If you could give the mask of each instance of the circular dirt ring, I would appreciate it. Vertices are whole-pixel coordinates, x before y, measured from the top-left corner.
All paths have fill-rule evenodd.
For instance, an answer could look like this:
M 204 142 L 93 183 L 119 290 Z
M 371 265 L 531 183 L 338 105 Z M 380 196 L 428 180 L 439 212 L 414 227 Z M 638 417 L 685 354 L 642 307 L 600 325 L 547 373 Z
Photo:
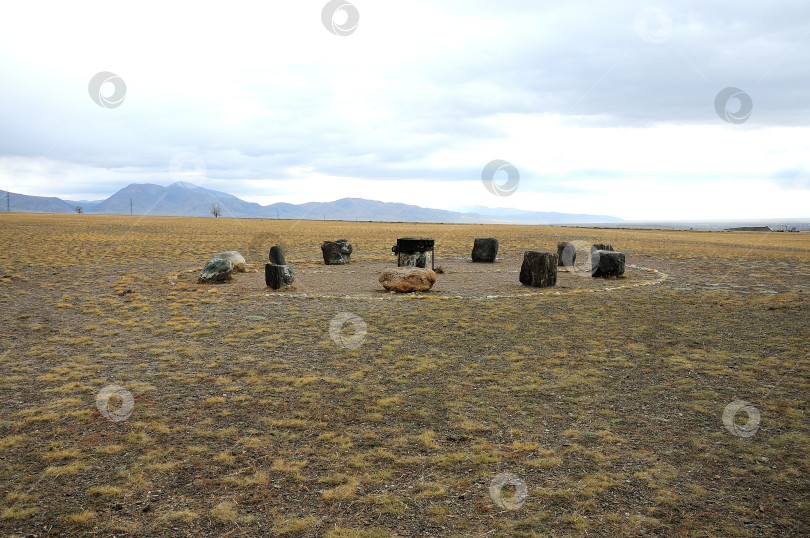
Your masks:
M 418 293 L 400 294 L 386 291 L 379 283 L 378 278 L 383 271 L 396 265 L 390 262 L 353 260 L 351 264 L 328 266 L 316 261 L 301 261 L 289 263 L 295 272 L 294 288 L 289 290 L 273 290 L 265 286 L 263 268 L 249 267 L 249 273 L 234 273 L 232 280 L 216 284 L 197 284 L 196 279 L 199 269 L 191 269 L 172 275 L 169 281 L 208 290 L 239 295 L 260 295 L 294 297 L 349 298 L 421 297 L 468 299 L 487 299 L 613 291 L 662 283 L 667 278 L 666 274 L 651 268 L 628 265 L 623 276 L 616 278 L 595 278 L 588 276 L 590 272 L 579 269 L 571 271 L 559 266 L 556 286 L 547 288 L 533 288 L 524 286 L 517 280 L 522 259 L 500 259 L 493 263 L 473 263 L 467 258 L 445 258 L 436 260 L 436 268 L 442 267 L 443 273 L 437 274 L 437 281 L 432 290 Z

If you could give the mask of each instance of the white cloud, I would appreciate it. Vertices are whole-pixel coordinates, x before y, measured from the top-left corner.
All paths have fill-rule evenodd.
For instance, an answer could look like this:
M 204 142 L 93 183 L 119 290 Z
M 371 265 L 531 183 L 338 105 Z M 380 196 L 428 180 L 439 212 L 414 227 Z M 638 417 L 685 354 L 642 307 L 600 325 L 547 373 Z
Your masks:
M 445 208 L 467 205 L 509 206 L 522 209 L 606 213 L 628 218 L 738 218 L 807 216 L 807 180 L 791 178 L 791 170 L 810 170 L 810 106 L 805 95 L 810 50 L 802 40 L 810 27 L 802 0 L 785 2 L 778 11 L 758 2 L 663 2 L 658 5 L 672 21 L 672 31 L 660 45 L 642 40 L 633 27 L 640 5 L 629 1 L 600 6 L 584 1 L 548 6 L 525 2 L 501 5 L 475 1 L 386 3 L 356 0 L 361 24 L 351 36 L 334 36 L 321 25 L 321 0 L 282 3 L 144 2 L 132 5 L 91 2 L 82 11 L 63 3 L 9 3 L 0 8 L 0 186 L 30 194 L 83 198 L 104 197 L 131 182 L 171 182 L 170 163 L 179 154 L 195 154 L 205 165 L 205 176 L 188 172 L 181 178 L 261 203 L 319 201 L 351 196 Z M 486 192 L 479 179 L 482 167 L 492 159 L 507 159 L 520 169 L 522 181 L 515 195 L 499 199 Z M 752 96 L 755 109 L 747 122 L 738 126 L 722 122 L 714 110 L 714 96 L 725 86 L 739 86 Z M 125 79 L 128 96 L 118 109 L 101 109 L 86 94 L 90 77 L 105 69 Z

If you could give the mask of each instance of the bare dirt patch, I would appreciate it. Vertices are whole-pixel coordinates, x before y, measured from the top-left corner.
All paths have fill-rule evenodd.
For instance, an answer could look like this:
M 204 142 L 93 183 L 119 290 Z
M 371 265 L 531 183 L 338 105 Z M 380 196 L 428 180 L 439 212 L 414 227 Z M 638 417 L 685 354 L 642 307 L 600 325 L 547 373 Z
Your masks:
M 577 266 L 570 272 L 564 267 L 559 267 L 557 285 L 550 288 L 533 288 L 524 286 L 517 280 L 523 258 L 500 259 L 493 263 L 474 263 L 469 260 L 438 258 L 435 265 L 444 271 L 437 276 L 437 281 L 432 290 L 423 293 L 437 297 L 472 298 L 505 298 L 546 294 L 558 294 L 576 291 L 599 291 L 623 289 L 661 281 L 667 276 L 652 268 L 628 266 L 624 275 L 616 278 L 592 278 L 587 266 Z M 251 265 L 248 273 L 235 273 L 230 281 L 215 284 L 220 291 L 241 294 L 271 293 L 298 296 L 302 295 L 322 297 L 375 297 L 390 294 L 379 283 L 378 278 L 383 271 L 396 265 L 391 262 L 368 261 L 355 259 L 349 265 L 317 265 L 317 261 L 311 261 L 301 268 L 294 268 L 296 276 L 294 290 L 273 291 L 265 286 L 263 270 Z M 179 280 L 189 285 L 195 285 L 199 269 L 193 268 L 171 275 L 168 280 L 172 286 Z M 210 289 L 213 285 L 199 285 Z

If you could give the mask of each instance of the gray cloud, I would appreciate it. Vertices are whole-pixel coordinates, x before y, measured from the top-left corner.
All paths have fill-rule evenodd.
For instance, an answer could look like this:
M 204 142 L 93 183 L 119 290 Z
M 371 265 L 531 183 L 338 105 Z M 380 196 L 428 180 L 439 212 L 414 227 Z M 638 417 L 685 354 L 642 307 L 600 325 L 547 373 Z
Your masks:
M 0 39 L 0 156 L 50 159 L 104 169 L 169 175 L 169 162 L 180 152 L 192 152 L 205 161 L 208 177 L 224 180 L 295 178 L 302 166 L 316 174 L 383 180 L 420 179 L 451 181 L 477 179 L 482 165 L 502 154 L 482 155 L 475 162 L 435 163 L 435 153 L 508 143 L 512 135 L 498 117 L 559 116 L 561 125 L 604 128 L 649 128 L 661 125 L 722 126 L 714 107 L 715 95 L 728 85 L 743 89 L 753 100 L 753 113 L 739 131 L 809 125 L 810 8 L 804 0 L 781 1 L 778 9 L 761 2 L 662 2 L 657 5 L 673 23 L 669 35 L 657 45 L 640 38 L 634 25 L 643 2 L 596 4 L 585 1 L 543 6 L 526 0 L 505 3 L 446 1 L 440 3 L 420 1 L 394 7 L 357 0 L 362 22 L 354 34 L 344 37 L 329 35 L 320 24 L 319 9 L 308 9 L 262 33 L 239 29 L 238 15 L 222 11 L 221 28 L 184 37 L 182 20 L 169 20 L 140 37 L 172 45 L 159 52 L 145 52 L 141 62 L 123 53 L 121 66 L 110 65 L 116 54 L 100 54 L 95 70 L 56 69 L 44 59 L 20 53 L 16 43 Z M 115 71 L 127 84 L 126 100 L 116 109 L 102 109 L 87 96 L 88 79 L 101 70 Z M 582 161 L 575 172 L 608 181 L 623 171 L 597 169 Z M 395 26 L 390 10 L 407 10 L 405 33 Z M 26 21 L 33 40 L 51 40 L 30 18 Z M 212 49 L 200 39 L 217 40 L 222 53 L 203 58 L 196 56 Z M 530 167 L 522 171 L 525 178 L 552 176 Z M 307 23 L 307 27 L 277 35 L 278 25 L 292 26 Z M 74 22 L 79 32 L 88 25 L 77 14 Z M 566 192 L 570 191 L 548 180 L 545 187 Z

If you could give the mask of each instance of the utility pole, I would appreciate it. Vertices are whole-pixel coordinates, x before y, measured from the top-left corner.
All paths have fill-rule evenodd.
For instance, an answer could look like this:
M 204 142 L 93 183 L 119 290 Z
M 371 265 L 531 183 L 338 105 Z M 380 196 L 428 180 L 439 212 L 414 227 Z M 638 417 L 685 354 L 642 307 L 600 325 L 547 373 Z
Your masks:
M 277 207 L 277 220 L 280 220 L 279 210 Z
M 7 192 L 7 212 L 10 212 L 10 193 L 9 191 L 5 191 Z
M 133 214 L 133 202 L 131 197 L 130 199 L 130 211 L 131 217 Z

